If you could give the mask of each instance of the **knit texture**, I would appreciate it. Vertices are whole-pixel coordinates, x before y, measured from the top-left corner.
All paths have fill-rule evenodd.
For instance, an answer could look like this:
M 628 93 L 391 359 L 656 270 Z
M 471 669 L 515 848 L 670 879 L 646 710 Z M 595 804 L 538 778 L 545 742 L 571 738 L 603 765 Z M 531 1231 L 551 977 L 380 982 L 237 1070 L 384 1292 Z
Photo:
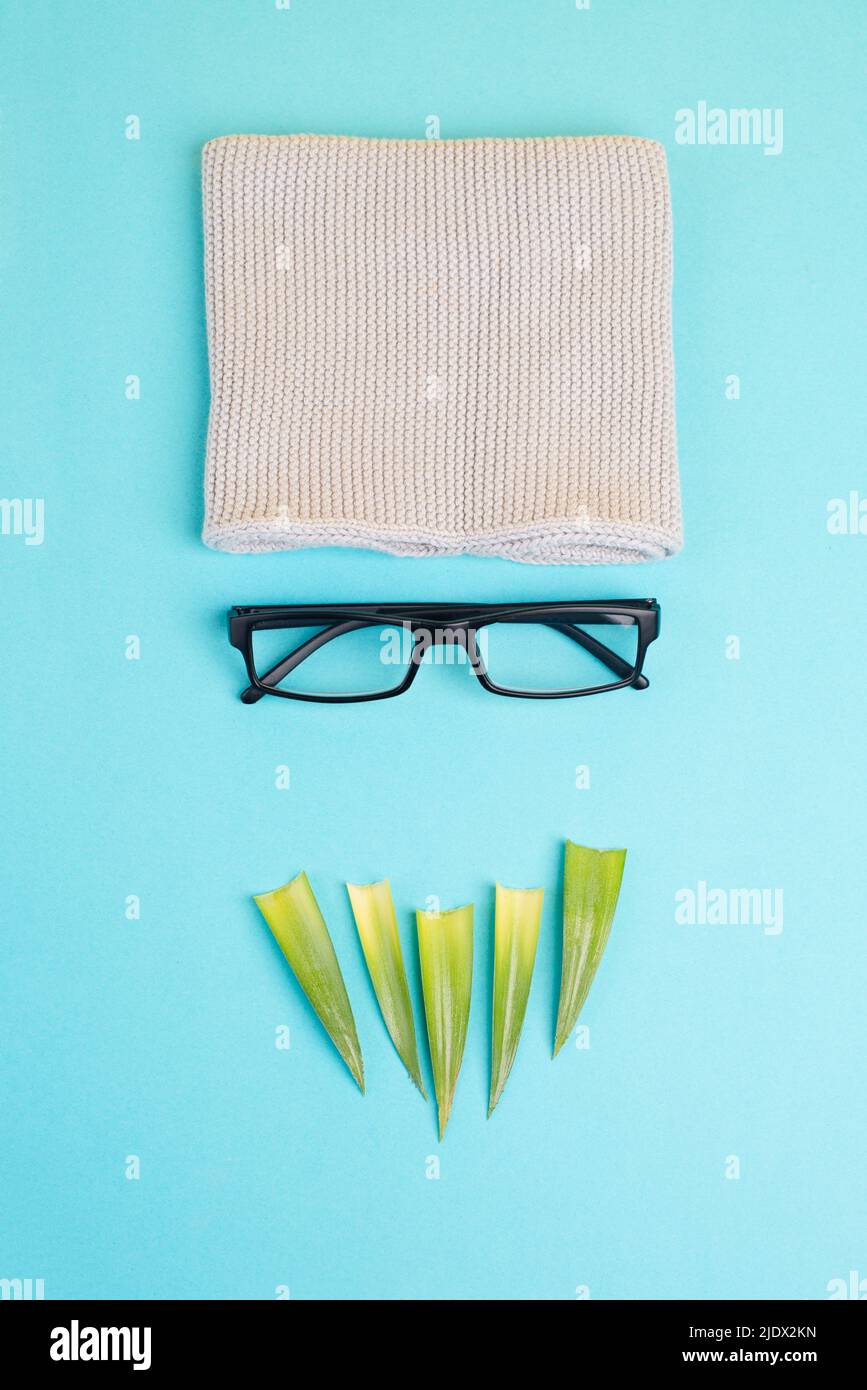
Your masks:
M 360 546 L 404 555 L 479 554 L 537 563 L 611 563 L 661 558 L 679 549 L 682 541 L 675 443 L 671 333 L 671 218 L 664 150 L 654 142 L 625 137 L 421 141 L 295 135 L 223 137 L 204 146 L 203 158 L 206 294 L 212 398 L 207 445 L 205 542 L 222 551 L 266 551 L 324 545 Z

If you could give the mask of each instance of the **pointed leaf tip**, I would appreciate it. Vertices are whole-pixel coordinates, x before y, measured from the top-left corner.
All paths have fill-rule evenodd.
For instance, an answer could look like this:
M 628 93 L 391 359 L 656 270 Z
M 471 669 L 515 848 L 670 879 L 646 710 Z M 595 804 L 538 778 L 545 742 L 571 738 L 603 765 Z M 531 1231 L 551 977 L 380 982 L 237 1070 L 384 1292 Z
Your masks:
M 588 994 L 608 940 L 618 899 L 626 855 L 626 849 L 598 850 L 579 845 L 567 839 L 565 850 L 564 900 L 563 905 L 563 947 L 561 985 L 553 1056 L 558 1054 L 575 1025 Z
M 332 940 L 306 874 L 302 871 L 289 882 L 270 892 L 255 896 L 254 899 L 300 985 L 363 1094 L 365 1090 L 363 1059 L 348 995 Z
M 426 1020 L 437 1102 L 439 1138 L 443 1139 L 451 1113 L 465 1045 L 471 998 L 473 959 L 473 906 L 469 905 L 441 913 L 417 911 L 416 918 Z
M 414 1017 L 402 952 L 393 900 L 388 880 L 365 885 L 346 884 L 356 925 L 373 987 L 390 1037 L 410 1077 L 423 1097 L 427 1099 L 422 1078 L 418 1054 Z
M 488 1118 L 497 1105 L 513 1065 L 520 1040 L 534 968 L 544 894 L 542 889 L 509 889 L 497 883 L 496 889 L 491 1075 Z

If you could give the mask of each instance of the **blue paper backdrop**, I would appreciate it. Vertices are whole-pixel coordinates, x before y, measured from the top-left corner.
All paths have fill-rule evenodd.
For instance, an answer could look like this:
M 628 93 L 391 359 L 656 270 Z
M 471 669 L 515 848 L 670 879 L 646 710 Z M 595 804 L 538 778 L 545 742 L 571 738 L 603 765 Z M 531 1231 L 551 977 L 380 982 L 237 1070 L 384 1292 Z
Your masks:
M 2 903 L 4 982 L 0 1277 L 43 1278 L 45 1297 L 525 1299 L 828 1296 L 830 1280 L 867 1276 L 864 1077 L 865 895 L 865 560 L 856 509 L 867 488 L 863 454 L 865 343 L 854 310 L 863 293 L 862 7 L 850 4 L 597 0 L 439 0 L 435 3 L 239 0 L 17 6 L 6 11 L 1 155 L 6 197 L 3 498 L 44 501 L 44 543 L 27 545 L 11 507 L 0 539 L 3 764 Z M 675 211 L 675 326 L 686 551 L 670 562 L 635 568 L 546 569 L 478 559 L 414 561 L 348 550 L 228 557 L 198 541 L 207 389 L 198 159 L 202 143 L 219 133 L 312 131 L 421 138 L 435 114 L 443 136 L 632 133 L 666 143 Z M 664 608 L 648 691 L 549 704 L 492 699 L 464 670 L 425 668 L 407 699 L 346 708 L 238 702 L 242 671 L 224 636 L 224 611 L 231 603 L 335 599 L 653 596 Z M 412 909 L 428 895 L 476 903 L 476 976 L 466 1059 L 445 1144 L 386 1041 L 341 882 L 391 876 L 418 1004 Z M 563 837 L 630 850 L 613 938 L 584 1014 L 590 1045 L 549 1060 L 559 971 L 559 879 Z M 250 900 L 306 867 L 333 931 L 365 1050 L 369 1087 L 362 1099 L 309 1009 Z M 496 1116 L 486 1121 L 493 882 L 548 888 L 536 976 L 519 1058 Z M 785 912 L 742 926 L 677 921 L 677 893 L 700 885 L 781 892 Z M 701 104 L 764 111 L 783 147 L 700 143 Z M 857 520 L 835 535 L 828 507 L 838 497 Z

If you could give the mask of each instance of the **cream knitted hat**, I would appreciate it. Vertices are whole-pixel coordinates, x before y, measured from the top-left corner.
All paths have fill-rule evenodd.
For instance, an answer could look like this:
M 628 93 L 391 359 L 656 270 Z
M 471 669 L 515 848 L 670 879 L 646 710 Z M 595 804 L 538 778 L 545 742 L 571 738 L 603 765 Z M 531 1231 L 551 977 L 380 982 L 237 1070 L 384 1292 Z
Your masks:
M 203 155 L 206 294 L 212 397 L 207 446 L 205 542 L 222 551 L 262 551 L 345 544 L 407 555 L 478 554 L 538 563 L 611 563 L 661 558 L 682 544 L 675 442 L 671 332 L 671 219 L 664 150 L 654 142 L 628 137 L 437 140 L 403 140 L 297 135 L 224 137 L 206 144 Z

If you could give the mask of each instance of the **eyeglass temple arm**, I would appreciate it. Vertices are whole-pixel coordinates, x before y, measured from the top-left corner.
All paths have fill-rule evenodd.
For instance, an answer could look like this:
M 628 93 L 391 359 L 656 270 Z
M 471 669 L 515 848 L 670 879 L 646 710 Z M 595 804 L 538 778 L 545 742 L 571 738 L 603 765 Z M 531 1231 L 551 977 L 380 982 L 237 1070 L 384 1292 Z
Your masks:
M 616 674 L 626 679 L 635 668 L 605 645 L 579 628 L 566 623 L 551 623 L 550 625 L 571 638 Z M 644 675 L 639 675 L 631 682 L 635 689 L 646 689 L 649 685 L 649 681 Z
M 330 641 L 339 636 L 369 625 L 365 622 L 356 620 L 348 620 L 328 628 L 316 634 L 258 678 L 264 685 L 275 686 L 307 657 Z M 254 686 L 249 686 L 241 693 L 241 700 L 247 704 L 257 703 L 266 693 Z

